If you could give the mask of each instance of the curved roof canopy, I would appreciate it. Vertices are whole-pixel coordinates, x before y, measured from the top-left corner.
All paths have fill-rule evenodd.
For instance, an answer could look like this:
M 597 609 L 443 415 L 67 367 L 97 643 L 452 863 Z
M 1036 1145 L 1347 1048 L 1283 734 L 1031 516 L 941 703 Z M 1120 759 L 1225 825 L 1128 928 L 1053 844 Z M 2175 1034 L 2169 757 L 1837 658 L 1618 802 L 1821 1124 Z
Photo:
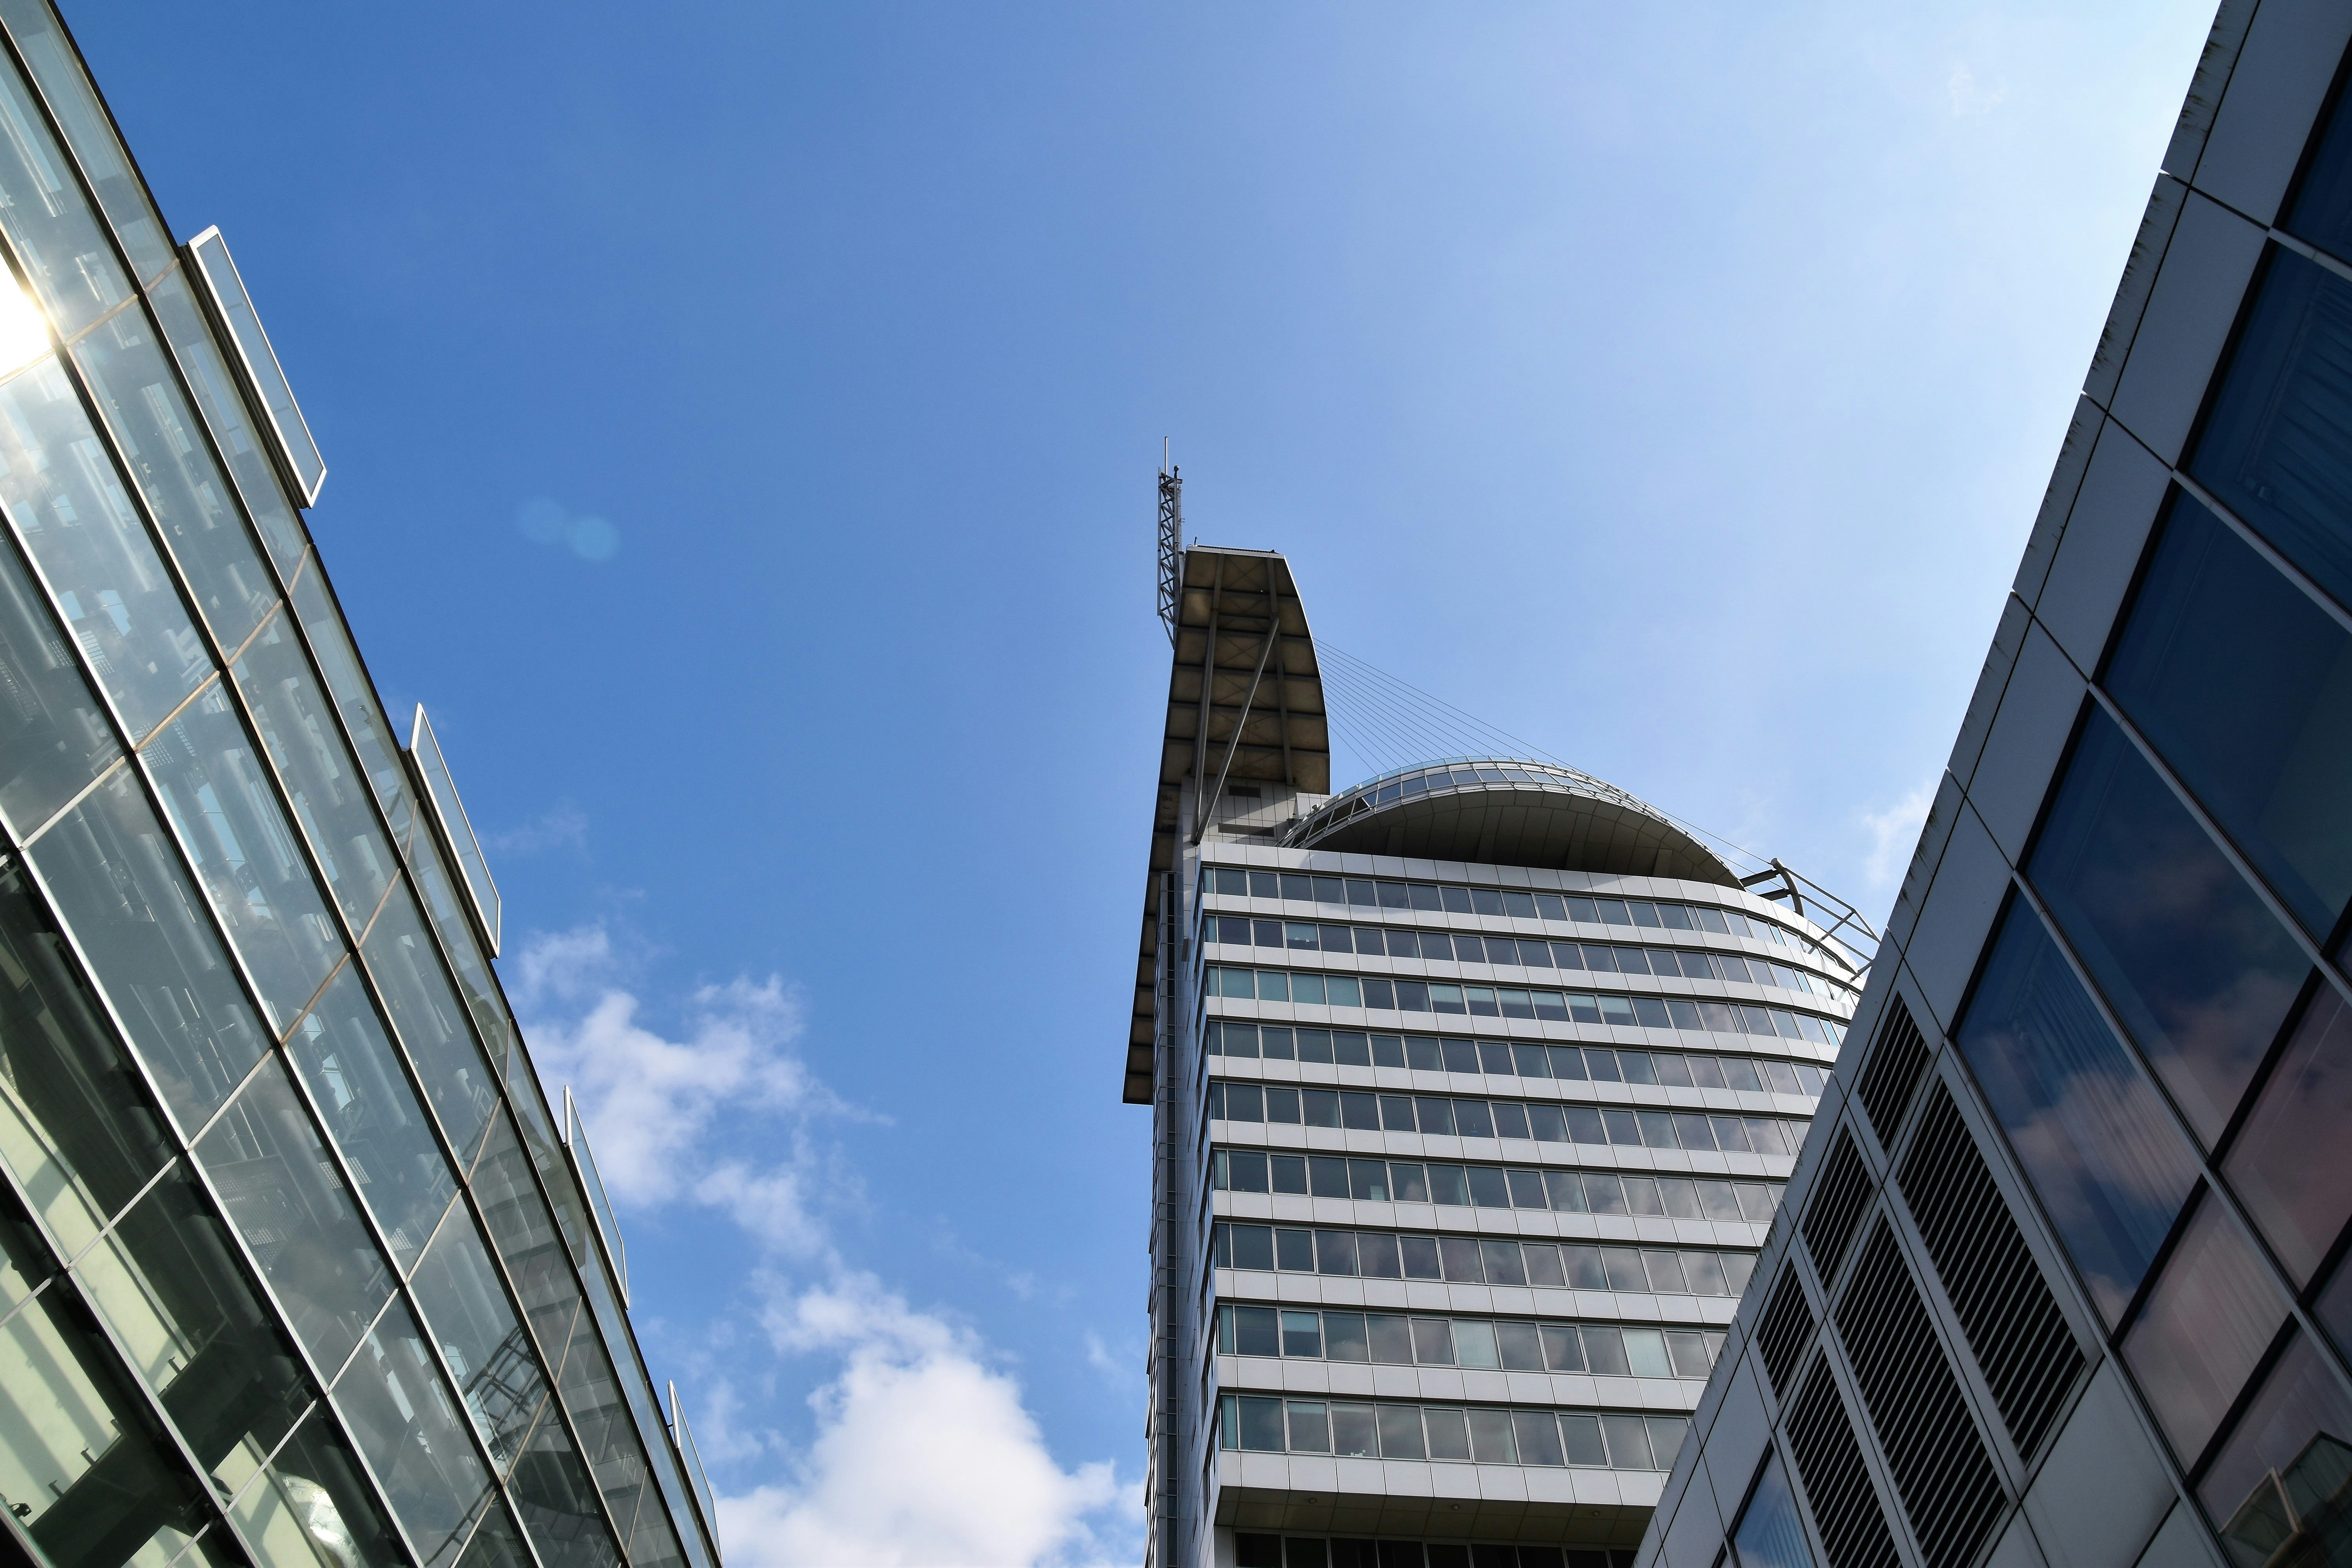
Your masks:
M 1126 1100 L 1147 1104 L 1150 1100 L 1157 1016 L 1157 975 L 1163 878 L 1178 862 L 1181 788 L 1188 776 L 1199 780 L 1195 796 L 1215 793 L 1221 783 L 1274 784 L 1318 796 L 1330 789 L 1329 742 L 1320 670 L 1304 609 L 1286 557 L 1272 552 L 1195 546 L 1182 553 L 1175 607 L 1172 658 L 1124 1087 Z
M 1337 795 L 1293 826 L 1284 838 L 1285 847 L 1585 871 L 1601 874 L 1656 876 L 1738 887 L 1741 880 L 1716 854 L 1650 805 L 1612 785 L 1565 767 L 1513 759 L 1460 759 L 1421 765 L 1381 775 Z

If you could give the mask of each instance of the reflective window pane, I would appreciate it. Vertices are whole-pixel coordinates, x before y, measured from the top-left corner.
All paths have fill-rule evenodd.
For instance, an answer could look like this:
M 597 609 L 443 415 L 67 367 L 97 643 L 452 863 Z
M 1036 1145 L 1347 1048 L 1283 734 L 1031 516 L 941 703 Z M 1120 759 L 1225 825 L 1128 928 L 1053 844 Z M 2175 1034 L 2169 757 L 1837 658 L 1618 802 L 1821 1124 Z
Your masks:
M 70 348 L 75 360 L 154 523 L 181 568 L 202 615 L 224 649 L 239 647 L 276 597 L 276 587 L 208 447 L 144 312 L 135 307 L 114 314 Z
M 406 1561 L 366 1481 L 364 1473 L 324 1405 L 320 1405 L 272 1459 L 263 1475 L 234 1500 L 229 1511 L 258 1563 L 279 1568 L 392 1568 Z
M 2028 876 L 2116 1011 L 2207 1144 L 2218 1139 L 2310 969 L 2303 952 L 2104 710 L 2093 710 L 2027 867 Z
M 142 756 L 184 848 L 279 1032 L 306 1006 L 346 949 L 245 729 L 216 681 L 164 729 Z
M 166 1562 L 208 1519 L 199 1481 L 191 1475 L 135 1388 L 122 1376 L 112 1351 L 70 1286 L 60 1281 L 44 1291 L 0 1327 L 0 1505 L 9 1508 L 53 1563 L 116 1565 L 147 1552 L 146 1561 Z
M 471 1420 L 500 1469 L 512 1466 L 548 1392 L 529 1337 L 504 1292 L 486 1248 L 469 1216 L 460 1210 L 446 1223 L 413 1279 L 413 1289 Z
M 274 1059 L 263 1067 L 197 1146 L 197 1156 L 299 1336 L 323 1369 L 339 1367 L 393 1287 L 391 1275 L 281 1066 Z
M 0 13 L 34 79 L 59 123 L 67 142 L 140 279 L 151 279 L 173 259 L 171 239 L 145 194 L 71 45 L 55 26 L 51 10 L 39 0 L 0 0 Z
M 2321 984 L 2242 1126 L 2234 1137 L 2223 1169 L 2231 1185 L 2295 1281 L 2307 1282 L 2352 1212 L 2352 1143 L 2344 1134 L 2352 1122 L 2352 1012 L 2331 985 Z
M 2340 435 L 2351 411 L 2342 369 L 2352 353 L 2352 285 L 2304 257 L 2273 247 L 2267 273 L 2224 376 L 2199 444 L 2186 467 L 2216 498 L 2342 604 L 2352 605 L 2352 454 Z
M 503 1503 L 494 1496 L 486 1500 L 487 1505 L 460 1561 L 463 1568 L 535 1568 L 533 1559 L 522 1541 L 520 1532 Z
M 2243 1565 L 2338 1563 L 2352 1547 L 2352 1395 L 2311 1342 L 2300 1333 L 2284 1352 L 2209 1468 L 2198 1490 L 2233 1561 Z
M 449 1141 L 464 1162 L 478 1150 L 497 1095 L 459 1003 L 406 887 L 396 887 L 363 942 L 363 956 L 401 1041 L 415 1064 Z
M 2184 1468 L 2193 1464 L 2288 1315 L 2288 1304 L 2265 1263 L 2221 1205 L 2209 1197 L 2200 1203 L 2124 1342 L 2124 1353 Z
M 32 894 L 21 867 L 0 869 L 0 1159 L 4 1159 L 61 1245 L 78 1253 L 171 1156 L 160 1121 L 142 1089 L 138 1073 L 68 957 L 61 934 Z
M 342 741 L 331 706 L 318 683 L 287 616 L 280 614 L 266 625 L 234 667 L 235 678 L 300 824 L 348 920 L 359 930 L 372 918 L 396 868 L 396 855 L 384 838 L 355 763 Z
M 168 346 L 174 353 L 243 500 L 280 574 L 290 577 L 299 563 L 306 542 L 278 478 L 256 433 L 248 409 L 197 305 L 185 273 L 176 269 L 148 291 Z M 0 0 L 0 5 L 27 3 L 24 0 Z
M 396 840 L 406 835 L 414 824 L 414 814 L 406 776 L 383 711 L 341 617 L 322 583 L 317 558 L 310 555 L 289 590 L 320 671 L 341 717 L 351 742 Z
M 47 358 L 0 384 L 0 502 L 58 599 L 71 636 L 134 738 L 142 737 L 185 697 L 211 668 L 208 654 L 96 431 L 55 358 Z
M 205 906 L 131 771 L 124 769 L 100 785 L 36 845 L 31 854 L 71 930 L 184 1133 L 200 1127 L 265 1050 L 268 1041 L 205 911 Z
M 540 1418 L 516 1465 L 509 1484 L 525 1530 L 538 1546 L 544 1563 L 575 1568 L 609 1568 L 622 1561 L 600 1504 L 594 1483 L 551 1403 L 542 1406 Z
M 21 837 L 38 828 L 121 751 L 99 701 L 60 633 L 55 618 L 12 548 L 0 548 L 0 807 Z
M 497 1252 L 508 1270 L 547 1365 L 559 1370 L 565 1366 L 570 1341 L 581 1323 L 583 1303 L 566 1258 L 563 1241 L 531 1176 L 530 1160 L 504 1118 L 496 1121 L 471 1184 Z
M 510 1070 L 509 1057 L 514 1037 L 499 992 L 492 981 L 472 926 L 461 906 L 436 847 L 421 841 L 416 864 L 416 882 L 455 972 L 462 998 L 501 1079 Z
M 395 1300 L 371 1331 L 334 1386 L 333 1402 L 343 1415 L 355 1445 L 367 1459 L 395 1517 L 401 1520 L 427 1568 L 453 1563 L 489 1479 L 419 1328 L 403 1303 Z
M 1992 952 L 1956 1038 L 2096 1302 L 2111 1321 L 2126 1307 L 2196 1177 L 2192 1157 L 2138 1066 L 2107 1028 L 2028 904 L 2013 901 L 1992 942 Z
M 414 1089 L 403 1071 L 355 969 L 347 966 L 288 1041 L 289 1056 L 358 1184 L 360 1194 L 382 1229 L 397 1264 L 404 1270 L 412 1267 L 456 1192 L 456 1182 Z
M 115 303 L 130 297 L 131 289 L 105 235 L 80 192 L 70 165 L 44 124 L 42 113 L 21 80 L 13 69 L 0 72 L 0 225 L 29 276 L 41 306 L 60 338 L 72 337 Z
M 234 1495 L 256 1472 L 315 1397 L 293 1346 L 278 1328 L 274 1313 L 236 1258 L 234 1244 L 194 1179 L 177 1170 L 139 1203 L 110 1235 L 75 1263 L 74 1274 L 128 1352 L 134 1369 L 156 1393 L 222 1496 Z
M 2337 804 L 2352 794 L 2352 637 L 2194 498 L 2178 495 L 2105 679 L 2111 694 L 2263 877 L 2313 932 L 2325 936 L 2352 893 L 2352 835 L 2343 832 Z

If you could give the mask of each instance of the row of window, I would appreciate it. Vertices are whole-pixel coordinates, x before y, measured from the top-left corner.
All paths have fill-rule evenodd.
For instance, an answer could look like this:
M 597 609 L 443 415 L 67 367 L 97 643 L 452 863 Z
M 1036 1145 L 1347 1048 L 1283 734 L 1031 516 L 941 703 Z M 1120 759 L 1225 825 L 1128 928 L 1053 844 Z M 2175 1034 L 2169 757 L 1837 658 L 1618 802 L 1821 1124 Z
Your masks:
M 1469 933 L 1325 924 L 1214 915 L 1203 917 L 1202 942 L 1221 945 L 1356 954 L 1462 963 L 1484 963 L 1773 985 L 1840 1001 L 1851 997 L 1849 991 L 1797 969 L 1733 953 L 1683 949 L 1631 947 Z
M 1719 1331 L 1552 1321 L 1502 1321 L 1221 1304 L 1217 1310 L 1217 1343 L 1220 1352 L 1245 1356 L 1618 1376 L 1703 1379 L 1709 1374 L 1726 1336 Z
M 1200 892 L 1329 905 L 1542 920 L 1600 926 L 1705 931 L 1772 942 L 1816 956 L 1826 956 L 1851 973 L 1853 967 L 1801 934 L 1738 911 L 1704 905 L 1528 892 L 1515 889 L 1450 886 L 1202 866 L 1200 877 Z
M 1203 996 L 1369 1009 L 1758 1035 L 1837 1046 L 1843 1042 L 1842 1026 L 1815 1016 L 1741 1004 L 1479 986 L 1361 976 L 1210 966 L 1203 966 L 1202 990 Z
M 1444 1206 L 1535 1209 L 1580 1214 L 1655 1216 L 1768 1225 L 1778 1205 L 1781 1184 L 1629 1175 L 1610 1172 L 1549 1171 L 1410 1163 L 1325 1156 L 1271 1155 L 1248 1150 L 1217 1150 L 1211 1160 L 1213 1190 L 1432 1204 Z
M 1752 1271 L 1755 1257 L 1748 1253 L 1526 1241 L 1512 1238 L 1297 1229 L 1220 1221 L 1213 1229 L 1213 1257 L 1215 1267 L 1266 1271 L 1673 1295 L 1739 1296 Z
M 1335 1156 L 1298 1156 L 1220 1149 L 1212 1153 L 1212 1181 L 1214 1191 L 1282 1194 L 1371 1201 L 1422 1202 L 1448 1206 L 1538 1209 L 1567 1213 L 1668 1217 L 1768 1225 L 1779 1205 L 1782 1184 L 1660 1177 L 1597 1171 L 1533 1170 L 1420 1163 Z
M 1480 1041 L 1267 1026 L 1210 1020 L 1202 1026 L 1206 1055 L 1539 1079 L 1769 1091 L 1819 1098 L 1827 1074 L 1810 1063 L 1694 1053 L 1656 1053 L 1523 1042 Z
M 1221 1448 L 1411 1460 L 1670 1471 L 1688 1425 L 1685 1417 L 1608 1413 L 1360 1403 L 1224 1394 L 1218 1403 Z
M 1211 1085 L 1210 1119 L 1316 1126 L 1348 1128 L 1601 1146 L 1641 1146 L 1701 1152 L 1736 1152 L 1793 1156 L 1800 1151 L 1809 1122 L 1774 1118 L 1685 1111 L 1444 1099 L 1233 1083 Z
M 1288 1537 L 1242 1532 L 1235 1534 L 1235 1568 L 1633 1568 L 1635 1552 L 1499 1543 L 1423 1542 L 1411 1541 Z

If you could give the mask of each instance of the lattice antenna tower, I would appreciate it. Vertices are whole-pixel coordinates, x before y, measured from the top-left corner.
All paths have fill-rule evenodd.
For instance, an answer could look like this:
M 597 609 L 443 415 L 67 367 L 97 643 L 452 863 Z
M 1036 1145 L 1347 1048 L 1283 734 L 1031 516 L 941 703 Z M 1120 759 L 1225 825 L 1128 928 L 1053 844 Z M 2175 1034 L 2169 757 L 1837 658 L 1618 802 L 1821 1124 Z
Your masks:
M 1181 573 L 1181 542 L 1182 522 L 1180 473 L 1168 462 L 1168 445 L 1163 441 L 1163 464 L 1159 476 L 1158 504 L 1158 613 L 1173 646 L 1175 639 L 1178 600 Z

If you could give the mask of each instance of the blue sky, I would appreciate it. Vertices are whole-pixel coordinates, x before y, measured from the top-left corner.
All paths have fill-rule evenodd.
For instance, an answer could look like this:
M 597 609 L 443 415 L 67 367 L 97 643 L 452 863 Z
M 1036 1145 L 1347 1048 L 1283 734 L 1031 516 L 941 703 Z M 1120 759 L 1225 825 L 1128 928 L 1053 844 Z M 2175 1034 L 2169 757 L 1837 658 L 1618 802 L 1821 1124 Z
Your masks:
M 902 5 L 514 4 L 184 7 L 89 0 L 67 11 L 178 234 L 223 226 L 332 468 L 313 526 L 388 705 L 427 703 L 508 900 L 508 975 L 551 1086 L 574 1082 L 623 1196 L 642 1336 L 703 1427 L 739 1563 L 1121 1562 L 1139 1558 L 1147 1121 L 1117 1100 L 1167 647 L 1151 612 L 1152 472 L 1171 437 L 1200 537 L 1288 552 L 1319 636 L 1616 784 L 1884 910 L 1980 660 L 2210 15 L 2203 2 L 2050 5 Z

